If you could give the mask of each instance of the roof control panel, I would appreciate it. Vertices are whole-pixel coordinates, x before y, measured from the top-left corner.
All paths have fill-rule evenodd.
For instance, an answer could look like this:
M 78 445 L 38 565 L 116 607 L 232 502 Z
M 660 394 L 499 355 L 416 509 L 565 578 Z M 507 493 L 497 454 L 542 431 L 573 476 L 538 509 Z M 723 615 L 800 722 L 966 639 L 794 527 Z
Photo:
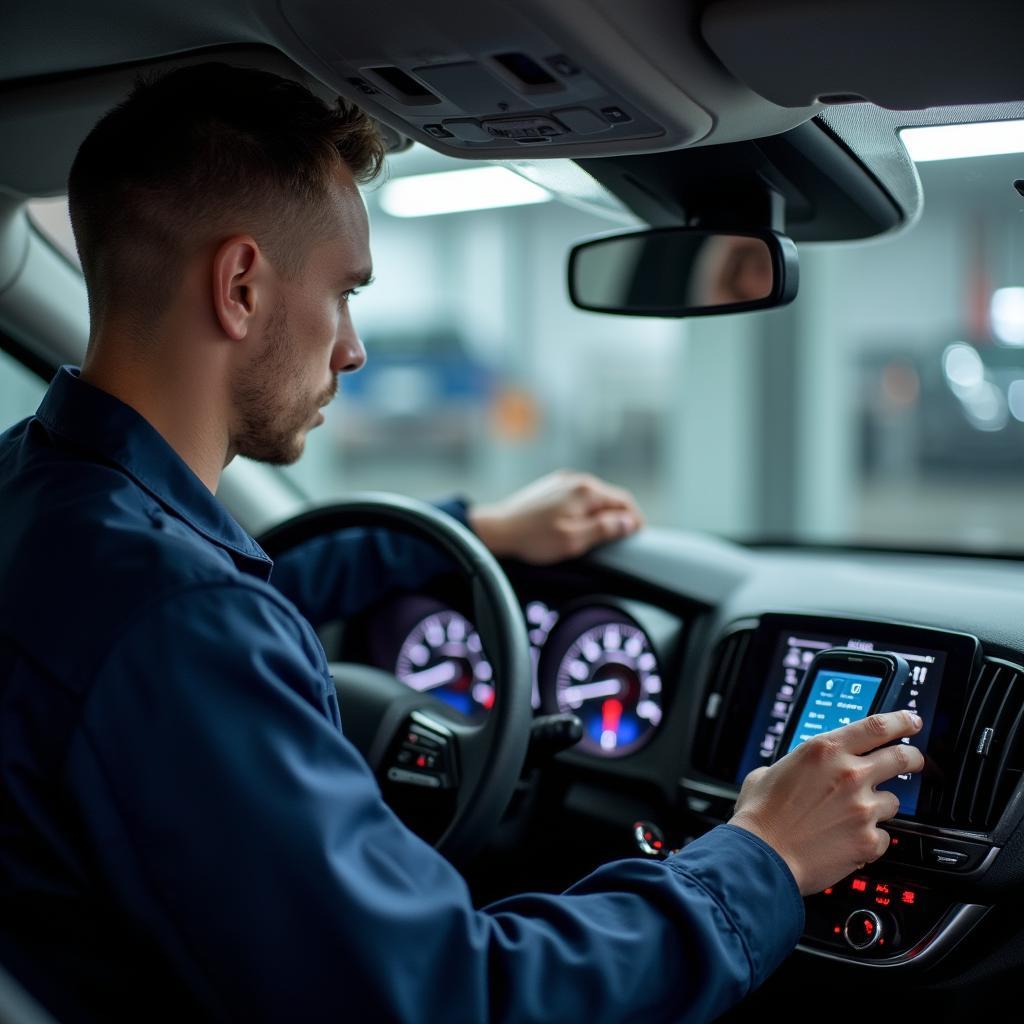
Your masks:
M 607 89 L 568 56 L 559 53 L 543 57 L 520 52 L 504 52 L 476 60 L 417 66 L 344 67 L 345 79 L 361 97 L 371 99 L 400 117 L 408 128 L 462 150 L 508 150 L 509 146 L 537 148 L 588 141 L 599 135 L 624 140 L 651 139 L 665 133 L 662 127 L 626 100 Z
M 598 0 L 440 0 L 426 6 L 419 0 L 388 0 L 387 4 L 339 7 L 330 0 L 280 0 L 280 11 L 304 49 L 291 55 L 326 86 L 355 101 L 377 119 L 402 134 L 449 155 L 485 159 L 521 159 L 525 150 L 541 156 L 576 158 L 667 149 L 690 144 L 706 136 L 714 121 L 705 108 L 685 93 L 675 67 L 652 66 L 630 35 L 594 7 Z M 671 60 L 690 67 L 693 61 Z

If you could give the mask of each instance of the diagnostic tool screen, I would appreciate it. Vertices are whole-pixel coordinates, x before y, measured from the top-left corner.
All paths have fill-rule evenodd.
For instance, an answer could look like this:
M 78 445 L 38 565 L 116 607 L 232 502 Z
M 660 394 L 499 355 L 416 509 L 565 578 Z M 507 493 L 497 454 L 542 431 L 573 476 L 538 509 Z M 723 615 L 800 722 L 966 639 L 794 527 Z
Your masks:
M 807 633 L 784 627 L 779 633 L 762 685 L 761 695 L 736 778 L 738 786 L 750 771 L 773 761 L 806 674 L 815 656 L 834 647 L 850 647 L 865 651 L 891 651 L 905 657 L 911 668 L 911 675 L 897 704 L 916 711 L 925 721 L 919 734 L 905 740 L 923 751 L 927 750 L 934 722 L 947 655 L 941 650 L 878 643 L 867 637 L 833 634 Z M 794 734 L 794 741 L 786 751 L 815 733 L 840 727 L 847 716 L 851 721 L 865 716 L 880 685 L 880 678 L 870 676 L 871 693 L 865 689 L 867 683 L 844 673 L 834 672 L 809 681 L 810 691 Z M 875 787 L 893 792 L 901 798 L 901 815 L 913 816 L 916 811 L 922 775 L 908 773 Z M 834 697 L 841 676 L 845 698 Z M 861 691 L 854 694 L 853 688 L 860 681 Z M 833 681 L 832 689 L 825 687 L 830 677 Z M 840 702 L 851 707 L 839 707 Z
M 839 728 L 866 717 L 882 681 L 881 677 L 824 668 L 819 670 L 810 682 L 809 692 L 787 753 L 793 750 L 801 743 L 820 733 Z

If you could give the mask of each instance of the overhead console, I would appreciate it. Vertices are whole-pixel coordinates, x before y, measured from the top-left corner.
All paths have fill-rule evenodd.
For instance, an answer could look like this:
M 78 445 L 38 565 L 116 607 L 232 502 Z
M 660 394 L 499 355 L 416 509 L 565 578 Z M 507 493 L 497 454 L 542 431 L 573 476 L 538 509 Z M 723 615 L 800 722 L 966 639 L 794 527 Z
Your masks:
M 589 0 L 523 0 L 514 4 L 493 0 L 439 0 L 428 7 L 409 0 L 342 10 L 321 0 L 283 0 L 281 14 L 315 61 L 300 58 L 320 77 L 400 132 L 452 156 L 521 159 L 526 152 L 571 158 L 672 149 L 705 140 L 730 141 L 729 129 L 744 137 L 784 131 L 810 118 L 815 106 L 784 110 L 740 85 L 706 52 L 691 11 L 673 0 L 641 0 L 639 7 Z M 743 123 L 719 132 L 719 104 L 738 114 Z
M 987 909 L 962 897 L 962 892 L 985 875 L 1020 817 L 1024 768 L 1024 667 L 985 656 L 976 637 L 960 633 L 870 621 L 767 613 L 733 625 L 720 640 L 709 671 L 688 774 L 681 782 L 687 810 L 710 825 L 728 819 L 742 780 L 752 770 L 775 760 L 809 666 L 818 654 L 836 647 L 896 655 L 910 667 L 897 704 L 918 711 L 925 725 L 911 741 L 925 753 L 925 771 L 898 777 L 881 786 L 900 796 L 900 814 L 884 826 L 893 839 L 883 859 L 808 900 L 804 948 L 835 958 L 892 965 L 933 957 L 962 935 Z M 821 716 L 844 714 L 832 696 L 816 692 Z

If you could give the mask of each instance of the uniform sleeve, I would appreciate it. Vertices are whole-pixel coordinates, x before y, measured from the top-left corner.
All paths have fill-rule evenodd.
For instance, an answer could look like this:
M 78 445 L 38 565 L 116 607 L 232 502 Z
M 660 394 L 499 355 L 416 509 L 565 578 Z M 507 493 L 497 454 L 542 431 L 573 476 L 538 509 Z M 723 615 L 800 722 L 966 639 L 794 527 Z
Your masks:
M 452 570 L 452 563 L 439 549 L 418 539 L 394 531 L 373 529 L 351 529 L 337 532 L 313 539 L 291 550 L 275 561 L 271 583 L 291 601 L 314 626 L 333 619 L 351 617 L 398 588 L 416 589 L 438 574 Z M 440 509 L 468 526 L 468 504 L 461 499 L 438 504 Z
M 722 825 L 664 863 L 629 859 L 604 866 L 561 895 L 522 895 L 476 910 L 461 876 L 442 856 L 406 829 L 385 805 L 366 763 L 329 720 L 325 680 L 308 630 L 269 588 L 218 586 L 190 590 L 143 614 L 129 626 L 95 680 L 69 757 L 68 777 L 104 877 L 121 910 L 156 939 L 164 956 L 213 1017 L 251 1021 L 542 1022 L 658 1020 L 708 1020 L 742 998 L 789 953 L 801 930 L 804 910 L 791 875 L 772 850 L 745 830 Z

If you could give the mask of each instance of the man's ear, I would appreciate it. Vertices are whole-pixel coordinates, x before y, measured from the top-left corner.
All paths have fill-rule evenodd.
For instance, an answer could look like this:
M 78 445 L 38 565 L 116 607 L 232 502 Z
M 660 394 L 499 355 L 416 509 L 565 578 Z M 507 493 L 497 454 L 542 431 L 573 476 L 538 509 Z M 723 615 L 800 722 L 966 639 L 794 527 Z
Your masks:
M 239 341 L 246 337 L 256 311 L 258 286 L 266 264 L 257 242 L 249 234 L 230 237 L 221 243 L 215 251 L 212 266 L 212 298 L 214 315 L 228 339 Z

